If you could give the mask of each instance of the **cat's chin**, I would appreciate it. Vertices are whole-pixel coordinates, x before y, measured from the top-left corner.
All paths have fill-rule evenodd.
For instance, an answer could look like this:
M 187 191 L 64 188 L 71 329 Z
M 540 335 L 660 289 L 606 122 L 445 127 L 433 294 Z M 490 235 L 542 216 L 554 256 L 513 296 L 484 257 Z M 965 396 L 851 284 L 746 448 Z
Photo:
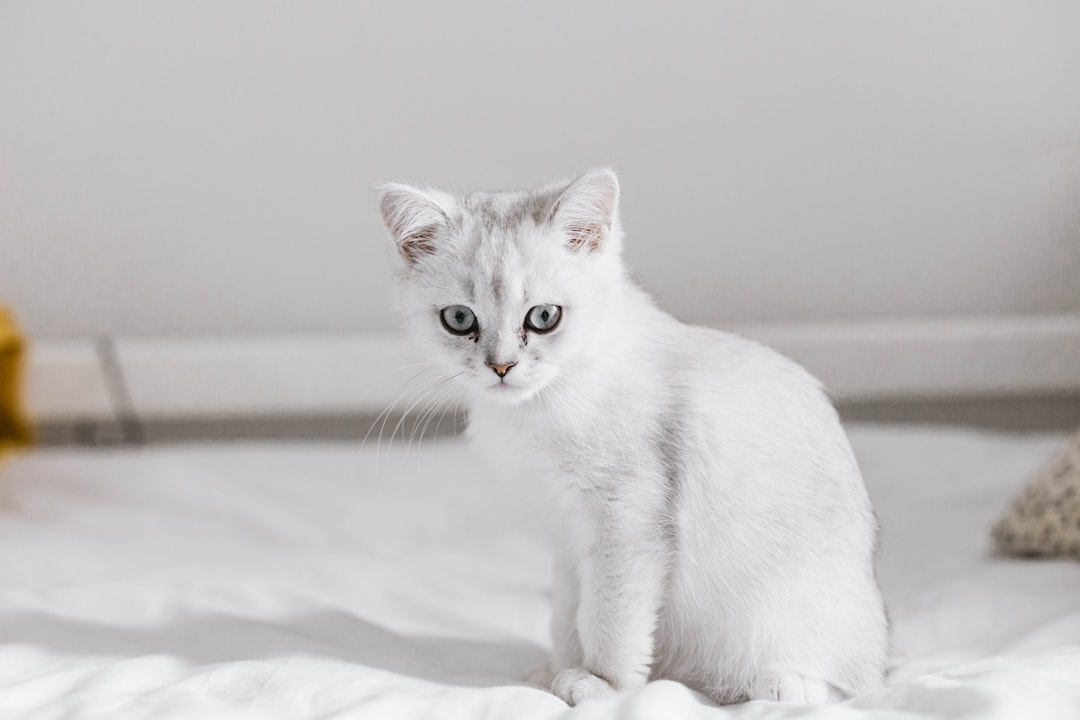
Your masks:
M 482 389 L 481 394 L 487 399 L 496 403 L 506 405 L 516 405 L 527 401 L 535 395 L 536 389 L 500 382 L 489 385 Z

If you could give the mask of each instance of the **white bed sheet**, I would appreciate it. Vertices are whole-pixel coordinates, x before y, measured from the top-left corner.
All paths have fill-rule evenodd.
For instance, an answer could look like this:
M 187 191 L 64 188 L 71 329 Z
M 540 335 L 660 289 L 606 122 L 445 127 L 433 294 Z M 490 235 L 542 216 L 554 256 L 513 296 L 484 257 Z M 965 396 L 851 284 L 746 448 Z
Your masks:
M 516 678 L 546 654 L 549 557 L 532 497 L 481 475 L 466 445 L 455 439 L 426 445 L 423 450 L 332 445 L 189 446 L 99 452 L 52 450 L 17 457 L 0 468 L 0 718 L 556 718 L 844 718 L 865 717 L 1080 718 L 1080 563 L 993 558 L 986 529 L 1018 487 L 1059 446 L 1060 436 L 1007 436 L 947 429 L 855 427 L 852 437 L 883 526 L 880 577 L 894 623 L 895 665 L 888 687 L 845 703 L 810 709 L 759 702 L 719 708 L 674 682 L 654 682 L 638 692 L 569 709 L 557 698 Z

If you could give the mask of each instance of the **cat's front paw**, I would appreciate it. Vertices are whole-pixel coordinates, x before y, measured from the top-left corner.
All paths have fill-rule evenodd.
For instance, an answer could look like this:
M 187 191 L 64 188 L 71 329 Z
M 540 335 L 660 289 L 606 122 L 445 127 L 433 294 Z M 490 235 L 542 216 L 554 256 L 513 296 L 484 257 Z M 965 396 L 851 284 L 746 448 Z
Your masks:
M 616 690 L 608 681 L 586 670 L 579 668 L 568 668 L 559 671 L 554 677 L 551 683 L 551 691 L 570 705 L 576 705 L 589 700 L 607 697 L 615 694 Z

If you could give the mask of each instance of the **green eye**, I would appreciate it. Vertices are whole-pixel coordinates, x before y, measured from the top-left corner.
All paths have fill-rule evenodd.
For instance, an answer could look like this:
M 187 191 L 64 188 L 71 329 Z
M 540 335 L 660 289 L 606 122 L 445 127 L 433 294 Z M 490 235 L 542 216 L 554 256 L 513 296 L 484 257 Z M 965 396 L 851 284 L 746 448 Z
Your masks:
M 476 331 L 478 327 L 475 315 L 468 307 L 457 305 L 445 307 L 441 312 L 440 317 L 444 328 L 449 332 L 456 335 L 467 335 Z
M 548 304 L 535 306 L 528 311 L 525 321 L 525 327 L 534 332 L 543 334 L 552 331 L 559 323 L 561 318 L 562 310 L 560 306 Z

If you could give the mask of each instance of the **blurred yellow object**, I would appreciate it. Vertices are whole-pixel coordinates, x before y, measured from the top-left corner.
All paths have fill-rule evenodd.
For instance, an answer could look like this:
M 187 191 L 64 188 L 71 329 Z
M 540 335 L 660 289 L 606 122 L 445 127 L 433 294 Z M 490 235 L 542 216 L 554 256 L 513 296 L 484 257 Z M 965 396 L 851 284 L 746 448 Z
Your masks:
M 12 314 L 4 307 L 0 305 L 0 458 L 14 447 L 31 444 L 34 439 L 30 424 L 23 410 L 22 401 L 22 381 L 26 344 L 16 325 Z

